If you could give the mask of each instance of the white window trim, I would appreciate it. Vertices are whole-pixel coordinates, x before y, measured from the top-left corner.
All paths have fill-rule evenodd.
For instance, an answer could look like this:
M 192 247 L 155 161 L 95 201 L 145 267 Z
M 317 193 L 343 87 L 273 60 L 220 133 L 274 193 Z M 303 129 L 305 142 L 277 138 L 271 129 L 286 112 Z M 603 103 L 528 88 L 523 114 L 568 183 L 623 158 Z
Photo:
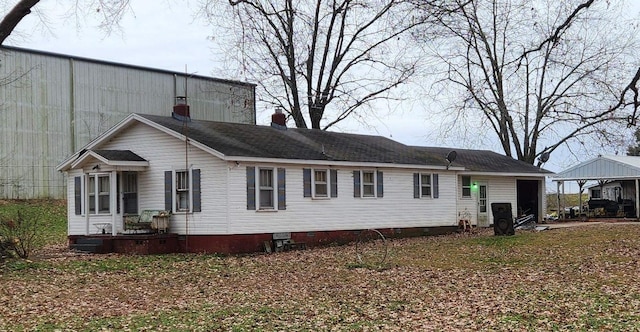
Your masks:
M 377 190 L 378 185 L 377 184 L 377 170 L 361 170 L 360 173 L 360 197 L 362 198 L 369 199 L 373 199 L 377 198 L 378 195 Z M 364 173 L 373 173 L 373 195 L 371 196 L 365 196 L 364 187 L 365 183 L 364 182 Z
M 255 193 L 256 211 L 278 211 L 278 196 L 277 167 L 264 167 L 256 166 L 255 169 Z M 260 170 L 272 170 L 272 207 L 261 207 L 260 194 L 261 190 L 260 181 Z
M 172 214 L 184 214 L 193 212 L 193 181 L 192 166 L 187 169 L 183 168 L 177 168 L 172 170 Z M 181 172 L 185 172 L 183 171 L 188 171 L 188 179 L 189 191 L 188 198 L 189 210 L 177 210 L 177 178 L 176 173 Z
M 314 199 L 323 200 L 330 199 L 331 197 L 331 187 L 330 170 L 328 169 L 323 169 L 317 168 L 319 169 L 311 169 L 311 184 L 312 198 Z M 326 195 L 324 196 L 318 196 L 316 193 L 316 185 L 315 172 L 317 171 L 323 171 L 325 172 L 326 180 L 325 184 L 326 186 Z
M 434 191 L 433 184 L 433 173 L 419 173 L 419 189 L 420 197 L 423 198 L 433 198 Z M 422 192 L 423 187 L 422 176 L 424 175 L 428 175 L 430 179 L 429 187 L 430 189 L 430 195 L 423 195 L 423 190 Z
M 97 173 L 89 173 L 85 176 L 81 178 L 82 191 L 82 196 L 87 198 L 82 200 L 81 212 L 83 216 L 87 213 L 92 216 L 107 216 L 112 214 L 111 197 L 113 194 L 111 191 L 111 173 L 101 172 Z M 106 176 L 109 180 L 109 212 L 100 212 L 99 203 L 100 194 L 99 193 L 99 178 Z M 90 212 L 89 205 L 90 196 L 88 187 L 90 182 L 89 179 L 94 177 L 94 193 L 93 198 L 95 210 L 94 212 Z

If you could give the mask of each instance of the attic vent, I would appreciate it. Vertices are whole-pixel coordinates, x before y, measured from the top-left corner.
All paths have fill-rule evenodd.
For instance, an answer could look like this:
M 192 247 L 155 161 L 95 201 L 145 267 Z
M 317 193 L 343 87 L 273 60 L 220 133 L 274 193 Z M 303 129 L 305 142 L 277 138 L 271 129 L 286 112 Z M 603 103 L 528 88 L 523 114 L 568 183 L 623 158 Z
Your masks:
M 172 117 L 178 120 L 183 121 L 190 121 L 190 116 L 189 105 L 187 104 L 186 97 L 182 96 L 178 96 L 175 100 L 175 104 L 173 107 Z

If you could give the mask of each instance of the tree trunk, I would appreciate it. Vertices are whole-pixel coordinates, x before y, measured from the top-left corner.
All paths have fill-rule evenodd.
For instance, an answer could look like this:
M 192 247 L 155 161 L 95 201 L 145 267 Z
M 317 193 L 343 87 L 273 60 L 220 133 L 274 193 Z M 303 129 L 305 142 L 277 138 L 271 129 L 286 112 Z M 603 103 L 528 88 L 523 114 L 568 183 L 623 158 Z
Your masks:
M 0 45 L 2 45 L 7 37 L 11 34 L 19 22 L 27 15 L 31 13 L 31 8 L 35 6 L 40 0 L 21 0 L 13 7 L 11 11 L 7 13 L 0 23 Z

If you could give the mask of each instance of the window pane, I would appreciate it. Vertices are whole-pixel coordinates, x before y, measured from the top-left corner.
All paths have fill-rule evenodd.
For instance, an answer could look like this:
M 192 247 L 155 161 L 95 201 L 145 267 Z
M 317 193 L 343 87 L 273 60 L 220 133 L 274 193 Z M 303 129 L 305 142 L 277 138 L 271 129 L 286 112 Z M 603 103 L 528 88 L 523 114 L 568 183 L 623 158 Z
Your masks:
M 188 211 L 189 209 L 189 196 L 188 191 L 181 191 L 176 194 L 177 203 L 177 210 L 180 211 Z
M 374 176 L 373 172 L 363 172 L 363 183 L 366 184 L 373 184 L 374 182 Z
M 99 180 L 98 178 L 99 183 L 99 187 L 98 189 L 99 193 L 109 193 L 110 189 L 109 176 L 99 176 Z
M 421 177 L 421 182 L 423 186 L 432 184 L 431 183 L 431 175 L 429 174 L 422 174 Z
M 180 171 L 176 172 L 176 189 L 179 190 L 188 190 L 189 188 L 189 172 L 187 171 Z
M 99 213 L 109 213 L 110 211 L 110 199 L 109 195 L 100 195 L 99 198 Z
M 89 189 L 89 194 L 94 194 L 95 192 L 95 176 L 90 176 L 89 180 L 88 191 Z
M 272 188 L 273 186 L 273 170 L 271 169 L 260 169 L 260 187 L 267 187 Z
M 364 185 L 363 188 L 363 196 L 366 197 L 373 197 L 375 193 L 374 190 L 374 186 L 372 185 Z
M 471 195 L 471 189 L 469 188 L 463 188 L 462 193 L 463 196 L 466 197 L 470 197 Z
M 427 186 L 423 186 L 422 189 L 422 196 L 425 197 L 430 197 L 431 195 L 431 187 Z
M 261 189 L 260 192 L 260 203 L 259 207 L 262 208 L 272 208 L 274 207 L 273 202 L 273 191 L 271 190 L 265 190 Z
M 91 213 L 95 213 L 95 195 L 91 194 L 89 196 L 89 212 Z
M 471 182 L 471 180 L 470 176 L 462 176 L 462 185 L 465 186 L 470 186 Z
M 325 197 L 327 196 L 327 187 L 326 183 L 324 184 L 316 183 L 315 188 L 315 192 L 316 196 Z
M 318 182 L 325 182 L 326 184 L 326 170 L 316 170 L 315 173 L 315 181 Z

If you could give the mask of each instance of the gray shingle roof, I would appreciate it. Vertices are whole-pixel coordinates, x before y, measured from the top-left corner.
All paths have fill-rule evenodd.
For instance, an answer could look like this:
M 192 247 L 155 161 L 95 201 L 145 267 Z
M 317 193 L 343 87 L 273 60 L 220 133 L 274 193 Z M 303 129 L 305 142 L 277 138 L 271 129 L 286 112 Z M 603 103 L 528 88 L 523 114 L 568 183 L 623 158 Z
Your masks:
M 244 157 L 265 158 L 362 162 L 416 165 L 444 166 L 448 164 L 444 157 L 453 149 L 408 146 L 384 137 L 365 135 L 340 133 L 311 129 L 288 128 L 287 130 L 278 129 L 268 126 L 196 120 L 192 120 L 186 126 L 187 134 L 191 139 L 203 144 L 229 157 Z M 550 172 L 490 151 L 454 149 L 459 153 L 453 166 L 461 166 L 474 171 L 499 172 L 518 172 L 544 174 Z M 145 118 L 176 132 L 181 133 L 185 130 L 184 123 L 171 117 L 138 114 Z
M 475 150 L 439 147 L 420 147 L 414 146 L 414 148 L 429 154 L 446 156 L 449 151 L 456 150 L 457 156 L 451 166 L 464 166 L 468 171 L 481 172 L 523 173 L 551 174 L 552 172 L 518 160 L 487 150 Z

